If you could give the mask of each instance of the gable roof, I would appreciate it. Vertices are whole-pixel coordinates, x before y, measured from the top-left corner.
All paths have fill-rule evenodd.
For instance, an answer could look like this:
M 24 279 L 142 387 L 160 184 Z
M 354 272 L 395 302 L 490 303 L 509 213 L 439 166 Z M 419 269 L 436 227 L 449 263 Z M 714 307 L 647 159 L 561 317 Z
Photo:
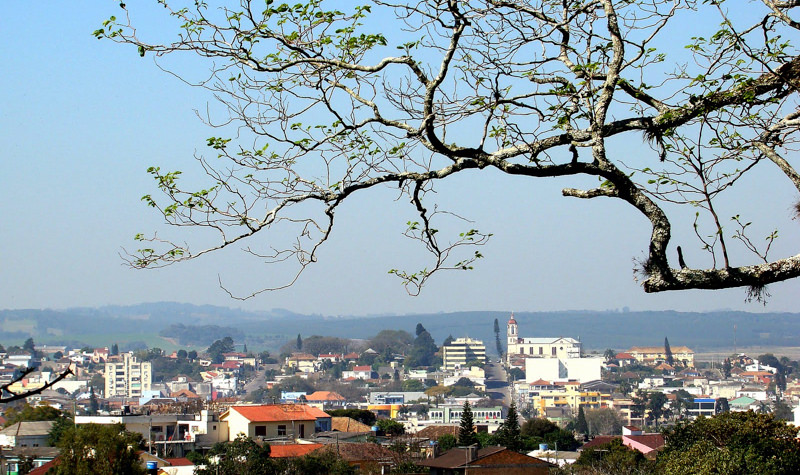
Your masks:
M 350 462 L 368 461 L 385 462 L 398 462 L 400 455 L 399 453 L 389 449 L 373 443 L 361 443 L 353 442 L 351 443 L 331 444 L 319 449 L 320 452 L 325 451 L 334 451 L 344 460 Z
M 665 440 L 662 434 L 643 434 L 641 435 L 623 435 L 623 443 L 627 440 L 636 442 L 645 446 L 653 450 L 657 450 L 665 445 Z
M 443 435 L 450 435 L 457 436 L 459 431 L 459 425 L 453 425 L 437 424 L 425 427 L 416 433 L 416 437 L 423 438 L 427 438 L 432 440 L 436 440 Z
M 603 435 L 598 435 L 588 442 L 582 446 L 578 448 L 578 451 L 581 451 L 589 449 L 593 449 L 597 447 L 608 443 L 615 439 L 621 438 L 621 436 Z
M 266 405 L 232 406 L 221 418 L 227 418 L 230 411 L 235 411 L 247 419 L 251 422 L 269 422 L 292 421 L 314 421 L 318 418 L 330 418 L 328 414 L 314 407 L 303 404 L 272 404 Z
M 331 429 L 335 431 L 344 432 L 371 432 L 371 427 L 356 420 L 349 417 L 337 417 L 332 417 Z
M 306 396 L 306 401 L 345 401 L 346 399 L 341 395 L 335 392 L 331 391 L 315 391 L 315 392 Z
M 20 421 L 0 431 L 0 433 L 9 436 L 39 436 L 48 435 L 55 421 Z
M 324 446 L 321 444 L 311 443 L 313 444 L 297 444 L 275 445 L 270 445 L 270 458 L 276 458 L 301 457 Z
M 502 456 L 504 464 L 507 468 L 528 467 L 542 467 L 544 468 L 554 466 L 543 460 L 510 450 L 505 447 L 499 446 L 490 446 L 478 450 L 476 459 L 471 461 L 467 461 L 467 452 L 468 448 L 459 447 L 448 450 L 439 456 L 432 459 L 428 459 L 418 462 L 418 465 L 432 468 L 451 469 L 457 469 L 463 467 L 468 464 L 471 466 L 480 465 L 483 460 Z

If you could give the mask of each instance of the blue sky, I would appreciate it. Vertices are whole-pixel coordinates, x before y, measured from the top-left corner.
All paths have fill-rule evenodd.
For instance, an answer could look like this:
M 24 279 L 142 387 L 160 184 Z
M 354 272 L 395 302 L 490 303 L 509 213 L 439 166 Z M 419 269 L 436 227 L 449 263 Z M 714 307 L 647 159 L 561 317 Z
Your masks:
M 728 308 L 755 311 L 797 311 L 798 281 L 772 285 L 769 305 L 745 304 L 743 289 L 646 295 L 632 277 L 633 259 L 643 255 L 650 229 L 642 217 L 620 204 L 606 200 L 578 200 L 562 198 L 559 189 L 582 182 L 552 179 L 535 181 L 484 171 L 467 174 L 439 188 L 439 203 L 475 220 L 474 227 L 495 234 L 474 271 L 441 274 L 417 297 L 409 297 L 398 280 L 387 273 L 390 268 L 413 267 L 424 256 L 421 250 L 399 236 L 414 213 L 389 190 L 377 190 L 340 208 L 336 232 L 320 253 L 320 258 L 291 289 L 263 294 L 246 302 L 231 300 L 219 287 L 218 278 L 236 291 L 245 292 L 283 281 L 276 271 L 232 250 L 161 270 L 134 271 L 124 266 L 119 254 L 123 247 L 137 248 L 131 237 L 142 231 L 169 232 L 139 197 L 155 191 L 145 170 L 153 165 L 190 172 L 197 170 L 192 154 L 203 149 L 206 138 L 215 134 L 196 118 L 194 109 L 204 109 L 209 96 L 160 71 L 149 57 L 141 59 L 133 49 L 94 39 L 90 34 L 108 16 L 117 12 L 116 2 L 7 1 L 0 6 L 0 56 L 4 68 L 0 78 L 0 200 L 4 220 L 0 230 L 0 308 L 59 308 L 165 300 L 260 309 L 281 307 L 300 312 L 330 314 L 371 314 L 492 309 L 524 311 L 571 309 L 673 309 L 695 311 Z M 779 204 L 764 214 L 752 198 L 772 182 L 768 173 L 742 185 L 741 200 L 731 206 L 755 214 L 786 215 L 793 195 L 790 189 L 781 194 Z M 777 249 L 785 255 L 796 253 L 799 222 L 789 220 Z M 683 246 L 689 256 L 701 254 L 694 242 Z

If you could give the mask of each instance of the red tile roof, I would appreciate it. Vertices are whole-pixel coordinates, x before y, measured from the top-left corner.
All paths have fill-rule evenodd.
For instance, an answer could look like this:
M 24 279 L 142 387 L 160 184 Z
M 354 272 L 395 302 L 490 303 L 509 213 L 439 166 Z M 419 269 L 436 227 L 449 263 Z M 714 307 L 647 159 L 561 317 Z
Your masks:
M 330 417 L 328 414 L 314 407 L 302 404 L 275 404 L 270 405 L 232 406 L 230 410 L 235 411 L 250 421 L 257 422 L 302 421 L 300 420 L 312 421 L 318 418 L 326 418 Z
M 317 449 L 323 447 L 323 444 L 287 444 L 285 445 L 270 445 L 270 457 L 275 458 L 297 457 L 304 456 Z
M 371 371 L 372 369 L 372 367 L 368 365 L 363 365 L 365 366 L 355 366 L 353 369 L 353 371 Z
M 331 391 L 317 391 L 313 393 L 306 396 L 306 401 L 345 401 L 346 399 L 338 393 Z
M 629 435 L 623 436 L 623 441 L 627 440 L 631 440 L 650 448 L 654 450 L 661 448 L 665 445 L 665 440 L 662 434 L 644 434 L 642 435 Z
M 615 436 L 597 435 L 590 441 L 585 444 L 578 449 L 581 451 L 598 447 L 598 446 L 606 444 L 617 438 L 621 438 L 621 436 Z
M 183 457 L 185 458 L 171 458 L 163 459 L 168 462 L 170 466 L 192 466 L 195 464 L 187 458 Z

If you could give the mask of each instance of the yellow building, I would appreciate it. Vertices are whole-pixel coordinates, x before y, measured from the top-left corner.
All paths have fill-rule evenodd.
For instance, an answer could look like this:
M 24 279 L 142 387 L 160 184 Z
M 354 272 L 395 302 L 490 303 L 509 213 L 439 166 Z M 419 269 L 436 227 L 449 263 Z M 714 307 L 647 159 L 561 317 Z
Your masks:
M 567 383 L 565 385 L 548 389 L 536 389 L 527 391 L 527 401 L 538 415 L 543 415 L 548 408 L 568 408 L 576 415 L 580 407 L 587 409 L 596 409 L 608 407 L 611 400 L 611 395 L 597 391 L 589 391 L 581 390 L 579 384 L 575 383 Z
M 666 361 L 665 347 L 661 347 L 633 347 L 625 352 L 629 354 L 635 358 L 638 363 L 655 366 Z M 675 364 L 681 364 L 687 367 L 694 367 L 694 351 L 687 347 L 683 346 L 671 347 L 671 351 Z

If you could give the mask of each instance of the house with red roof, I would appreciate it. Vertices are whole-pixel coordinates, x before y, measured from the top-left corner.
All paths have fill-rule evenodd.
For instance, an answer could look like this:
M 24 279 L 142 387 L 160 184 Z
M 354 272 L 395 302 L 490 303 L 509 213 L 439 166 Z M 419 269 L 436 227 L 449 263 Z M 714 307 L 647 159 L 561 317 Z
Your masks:
M 232 406 L 220 416 L 220 421 L 228 422 L 228 440 L 233 442 L 240 433 L 251 438 L 274 439 L 280 438 L 295 439 L 309 437 L 317 431 L 326 431 L 331 429 L 331 416 L 321 410 L 306 404 L 267 404 L 265 405 L 242 405 Z
M 665 444 L 665 440 L 662 434 L 656 433 L 645 433 L 639 428 L 635 426 L 625 426 L 621 437 L 623 445 L 640 452 L 646 456 L 661 449 Z M 614 440 L 620 438 L 620 436 L 597 436 L 579 448 L 578 451 L 583 451 L 591 449 L 595 449 Z
M 436 457 L 420 461 L 418 465 L 429 468 L 431 475 L 470 474 L 497 474 L 501 473 L 508 474 L 549 474 L 554 465 L 544 460 L 513 451 L 504 447 L 492 446 L 479 449 L 474 447 L 459 447 L 451 449 Z
M 309 404 L 320 405 L 326 408 L 330 408 L 335 409 L 344 407 L 347 401 L 342 395 L 332 391 L 315 391 L 315 392 L 305 396 L 306 400 Z
M 373 371 L 371 366 L 367 365 L 361 366 L 354 366 L 352 370 L 344 371 L 342 373 L 342 378 L 347 379 L 349 378 L 366 380 L 375 379 L 377 376 L 375 372 Z

